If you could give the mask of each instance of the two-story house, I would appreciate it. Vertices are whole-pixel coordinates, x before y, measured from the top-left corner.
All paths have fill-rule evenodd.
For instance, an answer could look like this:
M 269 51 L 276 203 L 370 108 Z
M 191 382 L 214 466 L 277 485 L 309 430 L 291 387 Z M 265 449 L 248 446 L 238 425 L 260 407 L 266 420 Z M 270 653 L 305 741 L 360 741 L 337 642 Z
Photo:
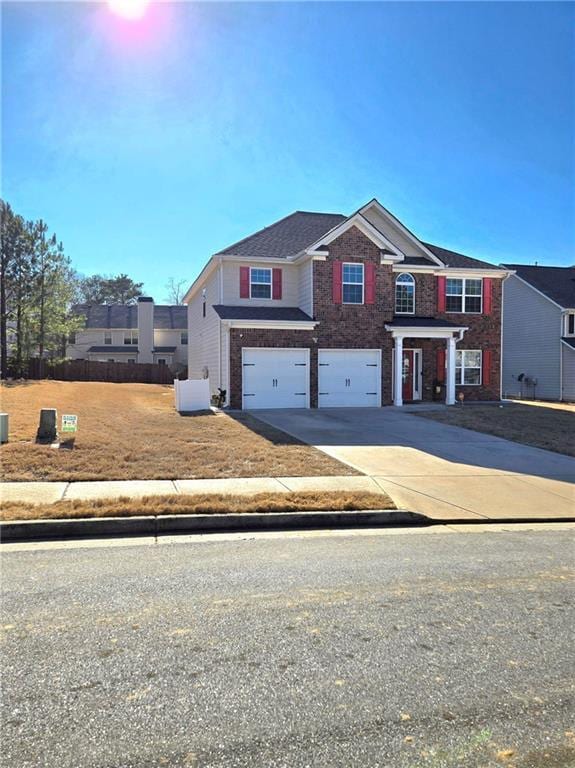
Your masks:
M 110 362 L 155 363 L 167 365 L 175 369 L 182 368 L 187 365 L 188 350 L 187 307 L 180 305 L 156 305 L 151 297 L 139 297 L 137 303 L 128 305 L 80 304 L 72 308 L 73 313 L 84 318 L 84 328 L 75 332 L 67 345 L 66 354 L 68 358 Z
M 505 266 L 514 273 L 504 285 L 503 320 L 503 396 L 575 401 L 575 267 L 552 267 L 514 264 Z
M 375 406 L 441 398 L 451 405 L 461 392 L 467 400 L 496 400 L 500 399 L 502 280 L 510 273 L 505 269 L 421 241 L 375 199 L 351 215 L 296 212 L 212 256 L 183 299 L 189 308 L 189 377 L 209 377 L 212 390 L 225 389 L 231 408 Z

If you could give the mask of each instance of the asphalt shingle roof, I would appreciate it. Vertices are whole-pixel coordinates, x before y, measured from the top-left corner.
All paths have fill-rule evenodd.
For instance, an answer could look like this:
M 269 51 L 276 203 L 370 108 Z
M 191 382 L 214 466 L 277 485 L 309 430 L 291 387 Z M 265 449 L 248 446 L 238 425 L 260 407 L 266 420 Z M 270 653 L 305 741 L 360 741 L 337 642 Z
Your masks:
M 447 328 L 459 328 L 460 326 L 445 320 L 426 317 L 404 316 L 395 316 L 392 321 L 385 324 L 389 326 L 402 327 L 424 327 Z
M 571 347 L 575 349 L 575 337 L 562 337 L 562 341 L 563 341 Z
M 333 214 L 297 211 L 219 252 L 220 254 L 235 255 L 248 258 L 253 257 L 287 258 L 296 255 L 319 239 L 334 227 L 348 218 L 341 214 Z
M 479 269 L 497 269 L 497 266 L 491 263 L 479 260 L 456 252 L 428 243 L 422 243 L 447 266 L 452 268 Z
M 88 353 L 137 353 L 139 347 L 130 345 L 120 346 L 106 345 L 101 346 L 93 346 L 88 349 Z
M 517 264 L 505 264 L 508 268 L 514 270 L 519 277 L 564 308 L 575 308 L 575 267 L 553 267 Z
M 300 309 L 295 307 L 255 307 L 243 305 L 239 306 L 215 305 L 214 309 L 221 319 L 226 320 L 262 320 L 295 321 L 308 322 L 313 319 Z
M 72 307 L 72 312 L 77 315 L 84 315 L 86 319 L 85 328 L 96 329 L 137 329 L 137 305 L 78 304 Z M 168 330 L 172 329 L 183 330 L 187 329 L 187 307 L 183 305 L 154 305 L 154 328 L 158 330 Z
M 218 254 L 233 255 L 248 258 L 286 258 L 294 256 L 327 234 L 331 229 L 345 221 L 348 217 L 342 214 L 296 211 L 286 217 L 222 250 Z M 493 264 L 475 259 L 428 243 L 422 243 L 448 266 L 468 269 L 494 268 Z M 428 264 L 432 261 L 424 257 L 410 257 L 406 264 Z

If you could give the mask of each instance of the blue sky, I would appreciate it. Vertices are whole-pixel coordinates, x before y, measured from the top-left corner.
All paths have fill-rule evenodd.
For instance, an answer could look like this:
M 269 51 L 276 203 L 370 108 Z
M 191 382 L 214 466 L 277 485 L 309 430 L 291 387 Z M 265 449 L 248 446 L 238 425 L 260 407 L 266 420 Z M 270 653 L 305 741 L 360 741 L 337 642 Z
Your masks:
M 164 285 L 169 276 L 192 281 L 210 254 L 297 209 L 350 213 L 375 196 L 421 238 L 486 260 L 568 265 L 574 263 L 575 6 L 565 3 L 185 3 L 151 6 L 141 22 L 129 22 L 112 15 L 105 4 L 85 3 L 4 3 L 2 35 L 3 95 L 2 195 L 26 218 L 44 218 L 62 240 L 76 267 L 85 274 L 127 272 L 160 301 L 165 297 Z

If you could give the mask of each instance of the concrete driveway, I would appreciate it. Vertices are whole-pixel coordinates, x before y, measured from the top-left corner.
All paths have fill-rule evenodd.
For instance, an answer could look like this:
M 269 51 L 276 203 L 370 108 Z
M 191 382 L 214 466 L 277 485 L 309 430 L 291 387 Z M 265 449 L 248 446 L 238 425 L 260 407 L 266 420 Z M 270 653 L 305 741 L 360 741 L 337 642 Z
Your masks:
M 370 408 L 303 410 L 296 409 L 255 411 L 253 415 L 372 477 L 394 500 L 397 506 L 440 519 L 465 518 L 469 519 L 521 517 L 534 519 L 575 517 L 575 459 L 477 432 L 438 423 L 392 407 L 374 409 Z

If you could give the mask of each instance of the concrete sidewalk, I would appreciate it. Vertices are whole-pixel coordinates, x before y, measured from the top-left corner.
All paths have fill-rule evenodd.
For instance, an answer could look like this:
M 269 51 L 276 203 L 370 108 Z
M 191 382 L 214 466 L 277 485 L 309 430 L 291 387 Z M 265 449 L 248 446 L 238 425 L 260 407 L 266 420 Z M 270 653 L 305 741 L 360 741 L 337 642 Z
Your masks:
M 188 495 L 200 494 L 253 495 L 259 493 L 281 493 L 311 491 L 350 491 L 380 493 L 385 493 L 374 479 L 366 476 L 321 476 L 317 477 L 280 477 L 211 479 L 147 480 L 70 482 L 0 482 L 0 502 L 21 501 L 33 504 L 50 503 L 62 500 L 86 500 L 124 497 L 139 498 L 146 496 L 183 494 Z

